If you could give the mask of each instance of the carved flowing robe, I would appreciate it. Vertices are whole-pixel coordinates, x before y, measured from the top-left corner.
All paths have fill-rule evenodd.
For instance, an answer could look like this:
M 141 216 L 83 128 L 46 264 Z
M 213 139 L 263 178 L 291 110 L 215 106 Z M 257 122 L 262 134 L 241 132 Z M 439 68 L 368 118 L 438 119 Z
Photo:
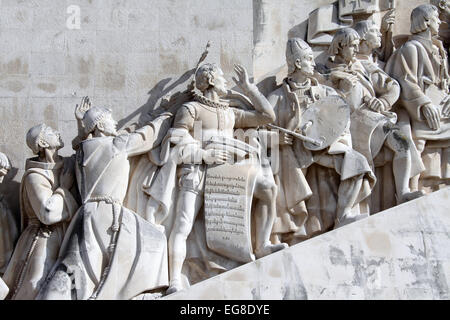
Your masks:
M 145 153 L 159 144 L 170 123 L 170 118 L 164 116 L 130 134 L 126 134 L 115 137 L 100 137 L 84 140 L 77 153 L 77 181 L 83 203 L 73 219 L 66 235 L 60 255 L 44 288 L 41 292 L 39 299 L 130 299 L 146 291 L 163 287 L 168 285 L 167 255 L 167 238 L 159 229 L 122 205 L 127 190 L 130 166 L 128 157 Z
M 347 91 L 341 88 L 339 82 L 336 85 L 344 95 L 346 100 L 350 105 L 352 109 L 351 118 L 351 128 L 353 148 L 364 155 L 374 170 L 374 160 L 381 150 L 390 131 L 394 128 L 399 129 L 405 137 L 412 141 L 409 127 L 404 121 L 404 114 L 392 112 L 391 110 L 398 99 L 400 94 L 400 86 L 396 80 L 391 77 L 378 66 L 378 64 L 370 60 L 370 58 L 359 56 L 359 60 L 355 59 L 350 65 L 329 63 L 331 70 L 331 75 L 334 72 L 342 72 L 352 74 L 357 76 L 359 81 L 354 87 Z M 423 171 L 423 164 L 417 151 L 414 146 L 410 146 L 411 163 L 410 178 Z M 380 113 L 369 109 L 366 104 L 373 97 L 378 98 L 382 103 L 384 107 L 384 111 Z
M 19 236 L 17 223 L 15 218 L 7 203 L 3 198 L 3 195 L 0 195 L 0 276 L 4 273 L 8 264 L 13 253 L 15 244 Z
M 411 122 L 412 134 L 418 149 L 430 148 L 427 152 L 422 154 L 426 169 L 420 176 L 446 179 L 450 179 L 450 118 L 440 117 L 440 129 L 432 130 L 427 124 L 422 111 L 422 106 L 427 103 L 432 103 L 441 108 L 444 101 L 449 98 L 449 80 L 447 55 L 440 41 L 436 39 L 430 40 L 417 35 L 412 35 L 408 41 L 392 55 L 386 66 L 386 71 L 399 82 L 402 89 L 400 99 L 401 107 L 407 111 Z
M 4 276 L 4 280 L 10 289 L 11 299 L 34 299 L 37 295 L 58 256 L 61 244 L 70 219 L 78 208 L 78 204 L 70 191 L 60 186 L 60 174 L 64 167 L 63 162 L 49 163 L 40 162 L 29 158 L 26 163 L 26 171 L 22 179 L 20 194 L 20 201 L 22 232 L 16 246 L 12 257 Z
M 365 158 L 359 153 L 353 150 L 348 126 L 338 140 L 324 150 L 315 152 L 305 148 L 302 141 L 294 138 L 293 145 L 280 145 L 280 165 L 279 172 L 275 172 L 275 180 L 279 188 L 277 200 L 277 218 L 272 233 L 284 233 L 295 232 L 303 236 L 307 236 L 312 232 L 322 231 L 334 223 L 334 218 L 329 219 L 330 222 L 325 224 L 319 213 L 314 214 L 318 218 L 317 225 L 311 230 L 306 230 L 304 225 L 308 217 L 308 211 L 304 203 L 314 194 L 305 178 L 306 169 L 316 162 L 334 171 L 340 175 L 340 181 L 364 174 L 365 178 L 359 194 L 357 202 L 361 201 L 369 195 L 375 183 L 375 178 Z M 325 96 L 337 94 L 332 88 L 319 84 L 315 79 L 311 79 L 311 85 L 308 89 L 295 92 L 290 86 L 286 78 L 281 87 L 269 95 L 268 99 L 274 108 L 276 115 L 276 125 L 292 131 L 300 128 L 301 115 L 311 103 Z M 336 207 L 328 211 L 334 212 Z M 315 185 L 321 182 L 315 180 Z M 313 188 L 317 190 L 321 188 Z
M 3 300 L 7 295 L 9 291 L 9 289 L 2 279 L 1 277 L 0 279 L 0 300 Z

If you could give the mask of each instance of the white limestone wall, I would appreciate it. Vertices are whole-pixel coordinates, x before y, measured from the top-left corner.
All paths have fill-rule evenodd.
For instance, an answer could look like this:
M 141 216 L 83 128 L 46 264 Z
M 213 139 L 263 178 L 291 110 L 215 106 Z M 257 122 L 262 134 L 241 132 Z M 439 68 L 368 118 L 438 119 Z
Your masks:
M 170 299 L 342 299 L 450 299 L 450 187 L 374 215 L 368 218 L 343 227 L 268 256 L 197 284 L 187 290 L 165 297 Z
M 61 154 L 71 155 L 71 140 L 77 134 L 73 111 L 83 95 L 89 95 L 94 105 L 102 105 L 111 108 L 120 125 L 133 122 L 155 105 L 164 94 L 185 88 L 189 74 L 182 77 L 189 70 L 194 68 L 208 40 L 213 43 L 207 61 L 220 63 L 230 82 L 233 63 L 241 63 L 252 71 L 253 21 L 252 0 L 173 0 L 169 1 L 151 0 L 0 0 L 0 151 L 8 155 L 14 167 L 0 187 L 0 194 L 5 194 L 14 210 L 18 208 L 18 188 L 23 173 L 25 158 L 33 156 L 24 142 L 27 129 L 43 121 L 61 132 L 66 145 Z M 80 6 L 80 29 L 67 28 L 68 6 Z

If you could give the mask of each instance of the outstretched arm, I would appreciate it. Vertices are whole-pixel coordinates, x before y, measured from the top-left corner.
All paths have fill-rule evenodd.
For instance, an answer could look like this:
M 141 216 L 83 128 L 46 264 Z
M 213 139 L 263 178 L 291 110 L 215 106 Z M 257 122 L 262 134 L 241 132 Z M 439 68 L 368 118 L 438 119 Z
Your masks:
M 79 106 L 77 103 L 75 110 L 75 117 L 77 120 L 78 134 L 72 141 L 72 146 L 74 150 L 78 149 L 79 145 L 83 140 L 85 137 L 84 127 L 82 121 L 83 118 L 85 113 L 91 108 L 91 103 L 88 96 L 84 96 L 86 97 L 83 97 L 81 102 Z
M 146 125 L 136 130 L 132 133 L 126 134 L 116 137 L 117 141 L 124 139 L 126 144 L 126 151 L 129 156 L 133 156 L 145 153 L 151 150 L 155 147 L 159 145 L 166 134 L 171 125 L 172 121 L 172 113 L 168 112 L 165 112 L 150 122 Z

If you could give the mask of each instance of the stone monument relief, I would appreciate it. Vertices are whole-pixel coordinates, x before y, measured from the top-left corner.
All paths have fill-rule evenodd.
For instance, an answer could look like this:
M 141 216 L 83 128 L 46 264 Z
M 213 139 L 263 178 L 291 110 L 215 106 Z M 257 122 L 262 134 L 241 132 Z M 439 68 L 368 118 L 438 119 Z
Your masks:
M 95 13 L 104 10 L 93 0 L 91 15 L 66 22 L 68 31 L 58 33 L 58 22 L 44 30 L 37 14 L 41 7 L 14 7 L 24 16 L 18 28 L 42 41 L 32 41 L 30 68 L 18 58 L 14 64 L 6 54 L 1 62 L 0 101 L 5 121 L 17 121 L 13 131 L 0 130 L 0 239 L 0 299 L 37 300 L 161 299 L 190 289 L 192 285 L 268 256 L 272 257 L 306 241 L 363 220 L 391 208 L 418 200 L 450 185 L 450 114 L 448 42 L 449 4 L 447 0 L 415 1 L 414 5 L 392 0 L 366 1 L 287 1 L 277 9 L 271 0 L 208 2 L 174 8 L 172 4 L 150 2 L 156 7 L 147 17 L 145 10 L 126 1 L 96 19 Z M 0 40 L 13 47 L 17 41 L 2 35 Z M 299 4 L 309 10 L 287 12 Z M 274 27 L 278 19 L 293 24 Z M 29 71 L 33 83 L 23 88 Z M 82 45 L 82 51 L 63 51 Z M 47 57 L 52 48 L 57 58 Z M 192 27 L 203 32 L 187 32 Z M 397 30 L 411 30 L 408 35 Z

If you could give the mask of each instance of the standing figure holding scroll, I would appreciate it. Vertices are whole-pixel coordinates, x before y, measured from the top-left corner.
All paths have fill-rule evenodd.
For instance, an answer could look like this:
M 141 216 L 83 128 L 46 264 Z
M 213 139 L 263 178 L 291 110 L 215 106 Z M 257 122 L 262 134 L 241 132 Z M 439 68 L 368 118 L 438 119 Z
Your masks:
M 313 230 L 305 230 L 304 224 L 308 215 L 303 201 L 311 197 L 312 192 L 304 177 L 312 164 L 316 163 L 323 167 L 330 168 L 336 171 L 340 176 L 335 214 L 335 227 L 354 221 L 359 217 L 350 210 L 363 199 L 369 195 L 374 184 L 374 177 L 365 157 L 352 149 L 348 113 L 346 119 L 339 120 L 342 124 L 337 123 L 340 113 L 335 115 L 322 113 L 323 121 L 331 120 L 326 118 L 331 116 L 335 126 L 342 129 L 331 144 L 319 151 L 313 151 L 306 148 L 304 142 L 284 132 L 280 133 L 280 167 L 275 179 L 280 191 L 278 197 L 278 219 L 274 233 L 282 233 L 295 232 L 296 237 L 306 237 L 311 234 L 320 231 L 325 231 L 319 217 Z M 334 89 L 320 84 L 313 76 L 315 63 L 312 50 L 306 42 L 299 38 L 292 38 L 287 41 L 286 58 L 289 72 L 281 87 L 270 94 L 268 98 L 274 109 L 276 116 L 275 124 L 292 131 L 302 131 L 304 114 L 314 103 L 331 96 L 341 100 Z M 303 130 L 306 134 L 316 124 L 312 123 L 310 129 Z
M 386 66 L 386 71 L 400 83 L 401 89 L 400 103 L 402 108 L 406 109 L 411 120 L 412 133 L 416 147 L 421 154 L 427 170 L 421 174 L 421 178 L 437 179 L 449 185 L 450 173 L 450 109 L 448 64 L 447 55 L 442 44 L 437 38 L 440 22 L 438 9 L 434 6 L 426 4 L 416 7 L 411 14 L 411 31 L 412 35 L 408 41 L 392 55 Z M 413 187 L 418 187 L 419 176 L 415 176 Z
M 197 89 L 201 91 L 201 95 L 195 95 L 195 101 L 184 104 L 179 110 L 174 121 L 174 128 L 184 131 L 184 135 L 191 135 L 196 139 L 200 138 L 198 147 L 193 147 L 186 148 L 182 151 L 184 159 L 194 159 L 194 162 L 185 160 L 178 170 L 180 190 L 178 197 L 175 222 L 170 236 L 169 243 L 170 286 L 166 293 L 176 292 L 182 288 L 181 277 L 182 266 L 186 256 L 186 241 L 200 208 L 202 207 L 207 163 L 226 163 L 231 155 L 225 151 L 205 148 L 211 138 L 222 137 L 233 139 L 234 135 L 233 128 L 249 128 L 273 122 L 275 116 L 270 105 L 264 96 L 260 93 L 255 85 L 250 84 L 246 70 L 242 66 L 236 65 L 235 70 L 240 80 L 234 79 L 250 100 L 255 110 L 247 111 L 229 107 L 228 103 L 220 100 L 228 93 L 226 86 L 226 81 L 220 68 L 214 64 L 205 63 L 197 70 L 195 77 Z M 257 178 L 253 196 L 259 200 L 256 206 L 256 246 L 255 253 L 258 258 L 287 247 L 286 243 L 274 245 L 270 241 L 270 236 L 276 213 L 275 201 L 277 190 L 275 183 L 261 173 Z M 194 127 L 203 133 L 201 137 L 197 137 L 194 131 Z

